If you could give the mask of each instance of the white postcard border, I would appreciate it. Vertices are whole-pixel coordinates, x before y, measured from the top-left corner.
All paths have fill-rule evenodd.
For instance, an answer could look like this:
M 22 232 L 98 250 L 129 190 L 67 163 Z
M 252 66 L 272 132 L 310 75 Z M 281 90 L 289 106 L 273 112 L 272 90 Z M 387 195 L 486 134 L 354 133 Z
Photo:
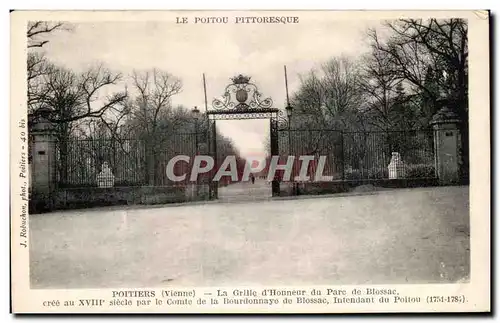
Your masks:
M 464 295 L 464 303 L 414 304 L 388 304 L 358 305 L 348 304 L 326 307 L 322 305 L 292 306 L 238 306 L 220 307 L 194 306 L 146 307 L 125 308 L 130 312 L 186 313 L 233 312 L 268 312 L 296 313 L 385 312 L 484 311 L 490 308 L 490 147 L 489 44 L 488 13 L 479 11 L 473 12 L 469 11 L 367 12 L 348 11 L 340 12 L 318 11 L 316 18 L 329 19 L 383 19 L 399 18 L 403 16 L 448 17 L 463 17 L 469 20 L 469 61 L 470 71 L 469 92 L 471 112 L 470 117 L 470 133 L 471 137 L 470 154 L 470 208 L 471 270 L 470 283 L 460 284 L 390 285 L 377 287 L 389 289 L 396 288 L 401 295 L 417 296 Z M 78 299 L 112 299 L 112 292 L 124 289 L 78 290 L 33 290 L 29 288 L 29 249 L 21 246 L 22 240 L 20 236 L 21 215 L 20 191 L 19 164 L 22 148 L 20 120 L 24 118 L 27 124 L 26 107 L 26 77 L 26 50 L 25 27 L 27 21 L 36 19 L 77 21 L 82 20 L 112 20 L 173 19 L 175 12 L 73 12 L 53 12 L 20 11 L 11 13 L 11 99 L 10 103 L 11 119 L 11 219 L 12 291 L 13 311 L 19 313 L 82 312 L 83 308 L 73 307 L 69 308 L 48 306 L 43 305 L 44 301 Z M 374 287 L 375 286 L 347 286 L 280 286 L 287 289 L 314 289 L 328 288 L 345 289 L 351 292 L 356 288 Z M 85 308 L 85 312 L 117 312 L 121 307 L 105 307 Z M 227 287 L 220 286 L 208 288 L 195 288 L 196 294 L 212 293 L 218 289 L 231 290 Z M 157 292 L 161 294 L 161 288 L 148 288 Z M 256 287 L 234 286 L 243 289 Z M 296 16 L 300 11 L 294 11 Z

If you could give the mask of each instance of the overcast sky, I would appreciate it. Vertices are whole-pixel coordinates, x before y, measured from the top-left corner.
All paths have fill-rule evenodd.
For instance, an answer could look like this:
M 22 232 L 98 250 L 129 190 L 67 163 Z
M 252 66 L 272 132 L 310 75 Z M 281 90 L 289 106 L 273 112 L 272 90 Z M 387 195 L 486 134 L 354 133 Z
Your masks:
M 155 68 L 167 71 L 180 78 L 183 83 L 183 92 L 174 98 L 173 103 L 190 107 L 197 106 L 204 111 L 204 98 L 201 74 L 206 73 L 208 100 L 209 106 L 215 97 L 220 97 L 230 78 L 240 73 L 250 75 L 265 97 L 272 97 L 275 108 L 284 108 L 285 92 L 283 66 L 287 65 L 290 93 L 299 86 L 298 74 L 305 73 L 331 57 L 339 55 L 357 56 L 368 50 L 366 43 L 366 31 L 368 27 L 378 26 L 379 20 L 357 20 L 349 19 L 337 20 L 325 18 L 320 19 L 309 13 L 291 12 L 301 17 L 298 24 L 251 24 L 237 25 L 230 23 L 224 25 L 204 24 L 175 24 L 175 14 L 170 19 L 158 21 L 83 22 L 75 24 L 71 32 L 60 32 L 53 35 L 46 47 L 48 57 L 55 62 L 76 70 L 82 70 L 92 64 L 103 63 L 106 67 L 126 75 L 134 70 L 145 70 Z M 264 143 L 269 135 L 268 120 L 219 121 L 219 132 L 231 138 L 243 155 L 264 154 Z M 219 17 L 229 14 L 220 12 Z M 214 14 L 202 13 L 208 17 Z M 185 13 L 178 16 L 190 16 Z

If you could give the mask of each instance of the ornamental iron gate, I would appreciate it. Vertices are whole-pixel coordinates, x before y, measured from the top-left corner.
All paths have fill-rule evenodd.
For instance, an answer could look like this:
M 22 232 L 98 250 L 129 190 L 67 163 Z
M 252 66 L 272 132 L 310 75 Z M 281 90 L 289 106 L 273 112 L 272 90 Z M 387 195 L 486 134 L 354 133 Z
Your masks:
M 217 167 L 216 128 L 216 120 L 231 120 L 254 119 L 270 119 L 270 150 L 271 156 L 279 155 L 278 140 L 278 134 L 279 126 L 287 122 L 282 111 L 273 107 L 273 102 L 271 98 L 262 98 L 262 94 L 254 83 L 250 82 L 250 77 L 241 74 L 231 79 L 232 83 L 226 86 L 226 87 L 221 99 L 214 99 L 212 103 L 212 108 L 207 111 L 207 116 L 210 121 L 209 134 L 211 142 L 210 146 L 209 153 L 214 160 Z M 213 200 L 218 197 L 217 192 L 218 182 L 213 181 L 213 176 L 211 176 L 210 191 L 210 195 Z M 276 177 L 272 182 L 272 195 L 277 197 L 280 193 L 279 181 Z
M 89 188 L 89 197 L 93 196 L 92 187 L 129 187 L 137 197 L 144 191 L 155 193 L 175 194 L 188 200 L 218 199 L 219 181 L 213 180 L 225 158 L 223 149 L 218 150 L 217 120 L 252 119 L 269 119 L 270 139 L 269 156 L 278 156 L 278 163 L 284 166 L 290 156 L 294 156 L 290 179 L 283 179 L 283 170 L 277 171 L 271 182 L 272 196 L 289 195 L 303 194 L 320 188 L 327 192 L 333 191 L 332 186 L 342 184 L 355 185 L 369 181 L 387 185 L 380 181 L 394 180 L 436 180 L 435 130 L 382 131 L 343 131 L 314 127 L 320 123 L 314 116 L 295 112 L 290 120 L 285 111 L 274 108 L 271 98 L 261 99 L 261 94 L 256 85 L 250 82 L 250 77 L 239 75 L 226 87 L 222 99 L 214 99 L 212 105 L 201 118 L 197 117 L 181 127 L 182 131 L 156 132 L 145 137 L 94 136 L 82 138 L 72 137 L 65 140 L 55 137 L 38 139 L 39 143 L 53 148 L 53 186 L 55 190 L 72 189 L 74 193 L 87 192 L 82 188 Z M 210 155 L 214 161 L 214 166 L 210 172 L 201 174 L 195 183 L 191 182 L 189 174 L 193 167 L 195 155 Z M 190 162 L 175 162 L 173 171 L 176 176 L 189 175 L 180 181 L 170 179 L 165 171 L 170 161 L 178 155 L 190 156 Z M 313 160 L 308 164 L 307 172 L 308 180 L 295 179 L 301 172 L 300 156 L 313 156 Z M 315 174 L 329 176 L 329 182 L 315 183 Z M 46 168 L 34 165 L 35 171 Z M 325 163 L 317 163 L 323 157 Z M 269 165 L 271 158 L 265 161 Z M 109 177 L 113 180 L 101 180 Z
M 202 118 L 195 117 L 191 127 L 183 124 L 179 127 L 183 132 L 172 131 L 132 134 L 122 137 L 116 134 L 96 133 L 80 137 L 73 135 L 61 137 L 49 120 L 43 119 L 33 125 L 30 135 L 30 152 L 29 163 L 33 177 L 30 181 L 33 185 L 32 191 L 33 205 L 49 196 L 53 196 L 54 208 L 69 208 L 84 205 L 102 205 L 99 203 L 166 203 L 218 198 L 219 182 L 213 180 L 224 159 L 218 149 L 217 120 L 252 119 L 270 119 L 270 157 L 278 156 L 280 165 L 288 162 L 288 156 L 294 156 L 290 181 L 282 179 L 283 171 L 276 172 L 271 184 L 273 197 L 284 195 L 333 193 L 371 182 L 374 186 L 391 187 L 438 185 L 440 165 L 437 144 L 454 133 L 448 129 L 422 129 L 398 131 L 342 131 L 330 129 L 316 129 L 322 116 L 295 112 L 290 120 L 285 111 L 273 107 L 272 98 L 263 98 L 256 85 L 250 82 L 250 77 L 241 74 L 231 79 L 220 99 L 215 99 Z M 214 167 L 193 183 L 188 174 L 194 163 L 193 156 L 208 154 L 214 159 Z M 180 155 L 191 157 L 189 162 L 174 163 L 173 176 L 181 177 L 186 175 L 183 180 L 171 179 L 165 171 L 173 158 Z M 308 165 L 307 174 L 311 180 L 295 179 L 302 172 L 299 156 L 313 156 L 313 161 Z M 312 175 L 328 176 L 329 180 L 316 182 Z M 325 163 L 317 162 L 324 157 Z

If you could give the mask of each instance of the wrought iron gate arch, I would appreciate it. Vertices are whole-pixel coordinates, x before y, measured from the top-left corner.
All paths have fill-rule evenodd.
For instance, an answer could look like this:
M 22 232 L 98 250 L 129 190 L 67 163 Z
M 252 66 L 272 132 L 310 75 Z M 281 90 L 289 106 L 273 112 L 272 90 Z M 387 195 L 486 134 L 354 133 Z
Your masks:
M 208 150 L 209 154 L 214 160 L 214 164 L 217 165 L 217 135 L 216 120 L 223 120 L 269 119 L 270 125 L 270 155 L 274 156 L 279 154 L 278 133 L 279 129 L 284 129 L 288 128 L 289 122 L 283 110 L 273 108 L 273 100 L 269 97 L 264 98 L 256 85 L 250 81 L 251 77 L 240 74 L 235 77 L 231 78 L 232 83 L 227 85 L 221 98 L 215 98 L 210 109 L 207 108 L 206 114 L 209 126 L 207 135 L 208 141 Z M 213 181 L 213 173 L 210 177 L 209 192 L 210 199 L 218 199 L 218 182 Z M 280 191 L 279 181 L 276 177 L 272 182 L 272 196 L 278 196 Z

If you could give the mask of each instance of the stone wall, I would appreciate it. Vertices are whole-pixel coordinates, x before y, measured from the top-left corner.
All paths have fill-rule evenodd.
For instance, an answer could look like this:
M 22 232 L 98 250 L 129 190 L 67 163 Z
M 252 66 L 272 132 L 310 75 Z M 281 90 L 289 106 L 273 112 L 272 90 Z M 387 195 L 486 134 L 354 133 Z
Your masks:
M 175 203 L 186 201 L 185 187 L 164 187 L 142 186 L 140 187 L 123 187 L 101 188 L 96 187 L 76 188 L 61 189 L 56 192 L 54 198 L 54 209 L 60 209 L 85 208 L 98 206 L 115 205 L 153 204 Z
M 96 187 L 61 188 L 49 194 L 32 194 L 30 201 L 30 213 L 41 213 L 55 210 L 70 209 L 89 208 L 102 206 L 123 205 L 149 205 L 166 204 L 205 200 L 209 200 L 208 189 L 208 185 L 199 185 L 197 190 L 195 185 L 189 186 L 162 186 L 112 187 L 108 188 Z
M 350 180 L 327 182 L 321 182 L 299 183 L 293 185 L 290 183 L 281 183 L 280 188 L 280 196 L 309 195 L 331 194 L 351 192 L 355 190 L 358 187 L 365 185 L 369 185 L 378 188 L 405 188 L 418 187 L 435 186 L 439 185 L 437 178 L 423 178 L 421 179 L 415 178 L 413 179 L 378 179 L 356 180 Z
M 51 209 L 67 209 L 86 208 L 102 206 L 119 205 L 135 205 L 140 204 L 147 205 L 177 203 L 198 200 L 209 199 L 203 193 L 198 196 L 188 194 L 188 187 L 179 186 L 175 187 L 139 186 L 141 187 L 120 187 L 104 188 L 94 187 L 70 188 L 60 189 L 54 192 L 51 197 L 47 196 L 32 196 L 32 212 L 34 213 L 46 211 L 45 201 L 52 199 Z M 201 187 L 199 191 L 205 191 Z

